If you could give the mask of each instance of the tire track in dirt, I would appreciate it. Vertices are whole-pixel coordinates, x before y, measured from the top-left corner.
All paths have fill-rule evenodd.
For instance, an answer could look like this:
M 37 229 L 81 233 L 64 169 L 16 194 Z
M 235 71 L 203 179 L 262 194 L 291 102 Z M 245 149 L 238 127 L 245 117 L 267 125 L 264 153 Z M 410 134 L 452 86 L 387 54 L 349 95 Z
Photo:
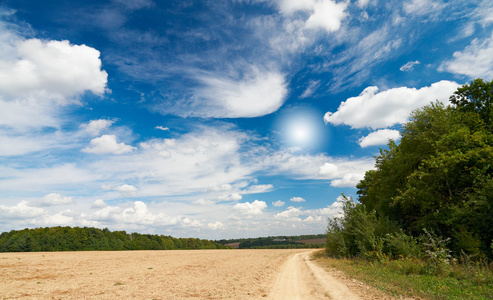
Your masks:
M 269 295 L 269 299 L 275 300 L 304 299 L 318 299 L 351 300 L 359 300 L 361 298 L 349 290 L 347 286 L 335 278 L 311 261 L 310 256 L 313 251 L 293 254 L 285 263 L 280 272 Z

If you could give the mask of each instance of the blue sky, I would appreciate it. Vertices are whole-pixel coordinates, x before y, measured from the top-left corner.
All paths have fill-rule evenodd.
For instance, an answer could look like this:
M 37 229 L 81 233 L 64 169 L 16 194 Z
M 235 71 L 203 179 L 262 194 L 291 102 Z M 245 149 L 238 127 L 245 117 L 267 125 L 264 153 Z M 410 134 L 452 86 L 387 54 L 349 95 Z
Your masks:
M 476 77 L 493 80 L 493 4 L 489 1 L 282 0 L 158 1 L 146 0 L 70 1 L 4 0 L 0 6 L 0 213 L 0 231 L 49 226 L 84 226 L 208 239 L 324 233 L 329 218 L 340 214 L 340 194 L 356 196 L 355 185 L 374 164 L 374 157 L 390 138 L 399 140 L 399 127 L 406 122 L 411 111 L 436 100 L 446 102 L 456 88 Z

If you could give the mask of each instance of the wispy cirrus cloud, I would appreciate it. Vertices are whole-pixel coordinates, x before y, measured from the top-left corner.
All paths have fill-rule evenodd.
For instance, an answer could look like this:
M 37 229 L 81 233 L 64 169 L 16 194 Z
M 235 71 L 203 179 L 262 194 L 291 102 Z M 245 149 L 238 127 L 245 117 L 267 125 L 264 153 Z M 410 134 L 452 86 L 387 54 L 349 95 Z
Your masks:
M 446 71 L 452 73 L 465 75 L 471 78 L 478 77 L 484 78 L 487 80 L 493 78 L 493 33 L 492 35 L 483 39 L 475 39 L 462 51 L 457 51 L 453 53 L 453 58 L 442 63 L 439 68 L 440 71 Z

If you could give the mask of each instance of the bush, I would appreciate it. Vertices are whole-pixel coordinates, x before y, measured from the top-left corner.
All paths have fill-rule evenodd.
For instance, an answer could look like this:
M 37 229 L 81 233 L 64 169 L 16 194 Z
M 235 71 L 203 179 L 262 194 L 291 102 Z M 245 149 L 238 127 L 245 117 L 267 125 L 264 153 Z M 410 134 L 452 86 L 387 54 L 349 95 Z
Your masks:
M 385 245 L 384 251 L 392 258 L 418 258 L 422 256 L 421 248 L 417 241 L 414 237 L 407 235 L 402 231 L 392 233 L 388 234 L 384 237 Z
M 444 239 L 435 235 L 434 233 L 430 232 L 424 228 L 424 234 L 420 235 L 420 239 L 423 246 L 425 250 L 427 265 L 427 273 L 434 275 L 440 275 L 444 273 L 448 268 L 450 264 L 451 254 L 450 256 L 451 251 L 445 245 L 451 240 L 448 238 Z

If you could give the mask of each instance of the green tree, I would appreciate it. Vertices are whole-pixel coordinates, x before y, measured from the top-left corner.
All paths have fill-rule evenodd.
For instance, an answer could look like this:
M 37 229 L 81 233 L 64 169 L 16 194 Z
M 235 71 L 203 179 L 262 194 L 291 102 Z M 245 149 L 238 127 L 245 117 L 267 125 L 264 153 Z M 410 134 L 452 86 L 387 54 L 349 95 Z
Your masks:
M 490 245 L 493 238 L 493 230 L 491 226 L 493 219 L 493 133 L 490 126 L 491 118 L 491 101 L 492 83 L 475 80 L 470 84 L 459 89 L 451 98 L 456 107 L 433 103 L 413 112 L 409 122 L 401 128 L 401 141 L 397 144 L 391 140 L 386 150 L 381 150 L 380 155 L 376 157 L 376 169 L 367 172 L 363 180 L 357 185 L 360 202 L 365 205 L 367 212 L 375 210 L 377 219 L 387 219 L 397 224 L 408 234 L 418 236 L 425 227 L 442 236 L 452 238 L 450 245 L 455 252 L 482 253 L 493 257 Z
M 472 82 L 461 87 L 450 97 L 450 101 L 455 104 L 458 109 L 477 113 L 489 128 L 491 128 L 493 117 L 493 80 L 489 82 L 486 82 L 481 79 L 474 79 Z

